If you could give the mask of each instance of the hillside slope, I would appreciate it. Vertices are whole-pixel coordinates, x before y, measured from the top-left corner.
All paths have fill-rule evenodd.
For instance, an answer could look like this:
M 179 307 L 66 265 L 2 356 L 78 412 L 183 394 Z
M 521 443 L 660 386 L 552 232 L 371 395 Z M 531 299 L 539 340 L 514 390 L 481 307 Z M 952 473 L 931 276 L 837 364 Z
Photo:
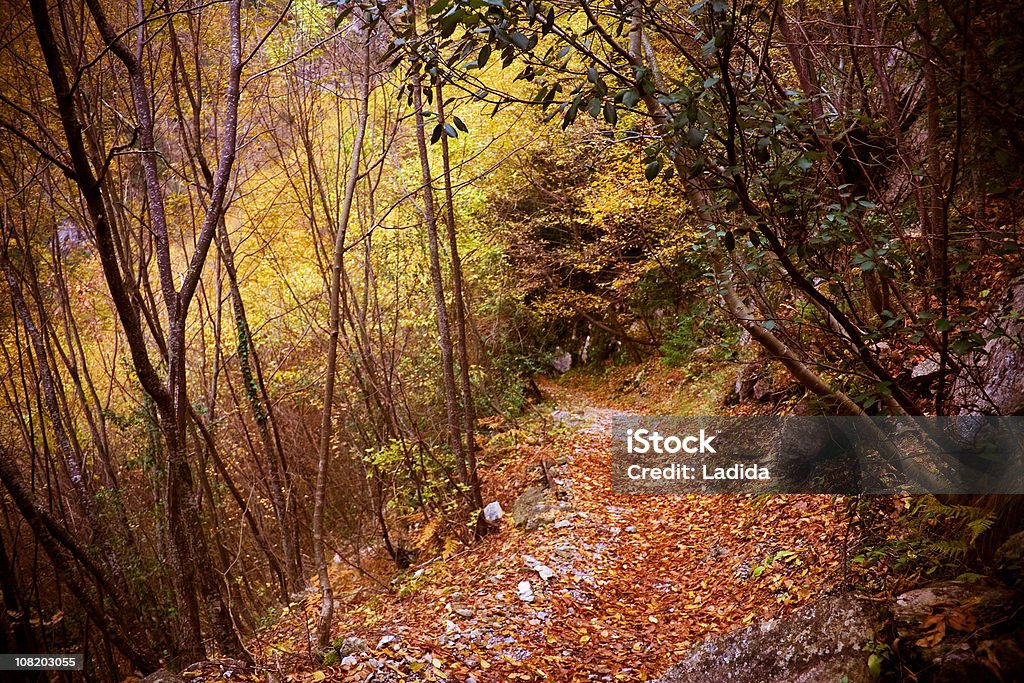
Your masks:
M 287 681 L 445 680 L 458 681 L 636 681 L 657 677 L 688 648 L 702 639 L 789 611 L 828 591 L 841 581 L 843 549 L 849 541 L 845 500 L 822 496 L 716 496 L 642 497 L 612 495 L 610 488 L 610 422 L 617 408 L 599 404 L 582 390 L 558 384 L 543 385 L 551 401 L 519 424 L 497 428 L 485 449 L 488 500 L 498 500 L 507 512 L 497 528 L 478 545 L 423 563 L 384 587 L 339 564 L 335 564 L 335 595 L 343 596 L 333 633 L 337 650 L 321 665 L 312 667 L 307 644 L 317 609 L 315 597 L 295 607 L 251 644 L 263 664 Z M 511 513 L 517 494 L 544 481 L 538 461 L 548 459 L 558 494 L 547 493 L 555 515 L 539 528 L 528 532 L 514 525 Z

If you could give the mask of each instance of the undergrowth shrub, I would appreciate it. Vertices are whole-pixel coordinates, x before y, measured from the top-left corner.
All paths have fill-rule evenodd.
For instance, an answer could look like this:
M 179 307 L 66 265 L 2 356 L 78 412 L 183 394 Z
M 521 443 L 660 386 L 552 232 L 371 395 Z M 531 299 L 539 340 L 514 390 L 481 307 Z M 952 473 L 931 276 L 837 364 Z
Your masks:
M 997 522 L 997 513 L 981 506 L 943 502 L 931 495 L 920 496 L 859 498 L 856 505 L 856 524 L 861 530 L 860 548 L 850 560 L 853 573 L 867 583 L 866 588 L 873 590 L 905 587 L 923 579 L 933 580 L 959 578 L 972 579 L 981 568 L 978 541 Z

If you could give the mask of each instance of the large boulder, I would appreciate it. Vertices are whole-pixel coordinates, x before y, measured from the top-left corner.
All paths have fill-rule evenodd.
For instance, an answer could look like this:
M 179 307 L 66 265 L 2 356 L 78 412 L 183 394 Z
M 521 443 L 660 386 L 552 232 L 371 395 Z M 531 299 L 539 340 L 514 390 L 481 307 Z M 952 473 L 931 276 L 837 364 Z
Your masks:
M 936 631 L 935 626 L 942 622 L 949 630 L 972 631 L 979 626 L 1003 621 L 1017 603 L 1018 595 L 1013 591 L 999 584 L 973 583 L 958 581 L 944 581 L 908 591 L 898 596 L 892 608 L 893 619 L 897 635 L 903 639 L 921 640 L 924 635 Z M 969 627 L 956 629 L 958 625 Z
M 1024 631 L 1017 616 L 1021 603 L 1019 593 L 997 583 L 945 581 L 908 591 L 899 596 L 892 608 L 893 621 L 901 652 L 901 663 L 923 683 L 959 683 L 965 681 L 1001 681 L 1005 683 L 1024 680 L 1024 651 L 1021 647 Z
M 1018 281 L 1009 290 L 1001 309 L 983 324 L 983 333 L 990 335 L 1002 329 L 1002 333 L 989 340 L 982 351 L 971 354 L 963 360 L 963 369 L 958 375 L 953 387 L 952 397 L 960 415 L 1024 415 L 1024 350 L 1019 341 L 1024 335 L 1024 318 L 1017 317 L 1024 308 L 1024 281 Z
M 557 506 L 548 501 L 547 490 L 542 487 L 531 487 L 518 496 L 513 506 L 512 514 L 516 525 L 530 531 L 545 525 L 552 524 L 555 520 L 555 513 Z
M 883 621 L 878 607 L 847 594 L 820 599 L 784 618 L 776 619 L 709 640 L 697 647 L 683 660 L 668 670 L 659 683 L 704 683 L 708 681 L 739 683 L 816 683 L 846 680 L 850 683 L 868 683 L 873 680 L 868 668 L 868 653 L 863 649 Z

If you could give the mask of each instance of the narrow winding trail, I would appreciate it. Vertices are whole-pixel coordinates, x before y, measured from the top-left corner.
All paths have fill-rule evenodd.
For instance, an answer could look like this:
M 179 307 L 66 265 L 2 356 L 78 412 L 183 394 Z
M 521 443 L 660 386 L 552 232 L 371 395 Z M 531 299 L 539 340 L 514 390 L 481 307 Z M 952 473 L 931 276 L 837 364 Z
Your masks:
M 335 635 L 357 637 L 346 660 L 321 669 L 327 680 L 358 681 L 438 680 L 465 681 L 642 681 L 657 677 L 693 643 L 786 612 L 830 589 L 841 578 L 841 551 L 847 533 L 844 501 L 825 496 L 623 496 L 610 492 L 610 426 L 617 409 L 594 405 L 588 397 L 556 385 L 546 386 L 555 403 L 515 444 L 487 473 L 491 496 L 510 512 L 516 495 L 541 480 L 535 465 L 541 457 L 550 460 L 561 503 L 552 523 L 530 532 L 514 527 L 509 514 L 482 543 L 444 560 L 432 561 L 400 582 L 396 594 L 383 593 L 342 607 Z M 264 659 L 269 665 L 285 655 L 264 641 Z M 312 603 L 278 625 L 292 623 L 316 610 Z M 294 680 L 312 680 L 313 672 L 298 672 Z

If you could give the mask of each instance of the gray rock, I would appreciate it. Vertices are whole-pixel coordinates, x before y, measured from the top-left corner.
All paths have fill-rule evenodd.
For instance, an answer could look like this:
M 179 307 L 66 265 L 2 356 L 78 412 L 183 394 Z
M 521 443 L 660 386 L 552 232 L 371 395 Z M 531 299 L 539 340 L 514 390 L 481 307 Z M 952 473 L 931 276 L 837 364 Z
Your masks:
M 368 651 L 368 645 L 363 639 L 356 637 L 346 637 L 337 648 L 339 657 L 344 658 L 350 655 L 362 653 Z
M 960 683 L 966 681 L 982 681 L 990 677 L 991 673 L 975 655 L 969 645 L 962 644 L 955 647 L 943 657 L 935 661 L 935 670 L 931 678 L 932 683 Z
M 545 565 L 530 555 L 523 555 L 523 563 L 529 568 L 537 572 L 541 579 L 547 581 L 555 576 L 555 572 L 549 567 Z
M 493 501 L 485 506 L 483 511 L 486 521 L 493 524 L 499 521 L 505 513 L 498 501 Z
M 529 531 L 554 522 L 555 516 L 555 506 L 548 502 L 545 489 L 541 487 L 531 487 L 518 496 L 513 506 L 512 514 L 516 525 Z
M 1018 280 L 1007 292 L 1001 309 L 984 323 L 982 332 L 994 332 L 1001 328 L 1003 332 L 988 341 L 983 350 L 970 354 L 961 361 L 964 367 L 955 380 L 952 391 L 952 398 L 961 415 L 1018 415 L 1024 413 L 1024 350 L 1019 341 L 1024 335 L 1024 318 L 1004 319 L 1010 314 L 1024 310 L 1024 282 Z
M 243 676 L 251 675 L 252 671 L 246 663 L 233 658 L 223 657 L 204 660 L 194 663 L 183 669 L 178 680 L 190 681 L 199 680 L 229 680 Z M 159 679 L 164 683 L 177 683 L 177 679 Z
M 572 355 L 568 352 L 563 351 L 561 347 L 557 347 L 556 351 L 551 360 L 551 364 L 554 369 L 560 373 L 566 373 L 572 366 Z
M 1004 587 L 990 584 L 947 581 L 905 592 L 897 598 L 892 608 L 893 621 L 898 635 L 905 639 L 918 639 L 923 632 L 922 622 L 932 615 L 963 606 L 967 607 L 979 624 L 994 623 L 1003 619 L 1018 599 L 1015 592 Z
M 933 356 L 918 363 L 912 368 L 911 377 L 914 378 L 929 377 L 936 374 L 940 371 L 940 364 Z
M 822 599 L 803 608 L 789 616 L 759 624 L 709 640 L 693 649 L 685 659 L 668 670 L 659 683 L 704 683 L 708 681 L 728 681 L 732 683 L 819 683 L 846 679 L 850 683 L 868 683 L 873 680 L 867 666 L 868 655 L 863 649 L 881 623 L 880 609 L 849 595 L 841 595 Z
M 1024 672 L 1024 654 L 1019 645 L 1023 636 L 1018 624 L 1015 631 L 1005 632 L 1007 628 L 1014 628 L 1013 615 L 1019 608 L 1021 595 L 1003 586 L 985 583 L 942 582 L 907 592 L 898 597 L 892 608 L 893 622 L 903 650 L 902 660 L 910 669 L 930 672 L 925 679 L 931 683 L 951 683 L 963 681 L 1000 680 L 1007 682 L 1023 680 L 1012 676 Z M 975 634 L 984 634 L 989 638 L 979 643 Z M 992 677 L 995 670 L 999 670 L 1001 678 Z M 937 624 L 943 627 L 935 638 Z

